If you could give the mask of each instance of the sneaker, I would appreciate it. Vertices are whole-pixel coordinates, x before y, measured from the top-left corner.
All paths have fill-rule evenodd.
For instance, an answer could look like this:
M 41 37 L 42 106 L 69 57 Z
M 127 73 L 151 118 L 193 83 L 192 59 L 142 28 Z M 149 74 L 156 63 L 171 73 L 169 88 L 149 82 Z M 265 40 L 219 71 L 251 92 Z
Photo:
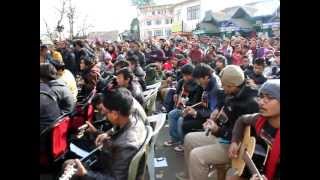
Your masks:
M 175 147 L 174 150 L 178 152 L 183 152 L 184 150 L 184 146 L 183 145 L 179 145 Z
M 181 172 L 176 174 L 176 179 L 181 180 L 188 180 L 188 178 L 184 172 Z
M 169 140 L 164 142 L 164 146 L 170 147 L 174 144 L 176 143 L 171 140 Z

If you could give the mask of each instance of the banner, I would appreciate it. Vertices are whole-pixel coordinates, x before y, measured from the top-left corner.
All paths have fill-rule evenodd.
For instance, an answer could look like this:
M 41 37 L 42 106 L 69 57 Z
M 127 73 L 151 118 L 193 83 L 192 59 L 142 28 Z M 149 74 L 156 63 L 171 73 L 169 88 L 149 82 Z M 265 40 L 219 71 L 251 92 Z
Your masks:
M 172 23 L 171 32 L 182 32 L 182 22 L 174 22 Z

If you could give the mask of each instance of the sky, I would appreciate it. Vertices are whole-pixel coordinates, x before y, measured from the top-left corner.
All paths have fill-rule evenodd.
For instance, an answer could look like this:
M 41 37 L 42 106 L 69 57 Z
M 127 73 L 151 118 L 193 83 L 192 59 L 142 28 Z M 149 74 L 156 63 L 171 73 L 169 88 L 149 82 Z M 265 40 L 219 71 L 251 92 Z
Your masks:
M 129 29 L 130 25 L 132 19 L 137 16 L 137 12 L 135 7 L 131 5 L 130 0 L 72 0 L 76 6 L 78 10 L 78 22 L 82 21 L 87 15 L 87 20 L 88 24 L 92 24 L 94 26 L 89 30 L 94 31 L 103 31 L 118 30 L 121 32 L 126 29 Z M 45 24 L 43 19 L 47 19 L 46 20 L 51 29 L 56 25 L 58 18 L 58 12 L 55 7 L 61 7 L 61 0 L 40 0 L 40 32 L 42 33 L 46 32 Z M 66 24 L 67 26 L 67 19 L 65 16 Z M 82 23 L 80 22 L 80 26 Z
M 133 18 L 137 17 L 137 12 L 136 7 L 131 5 L 131 0 L 71 0 L 76 6 L 77 11 L 78 9 L 78 21 L 76 21 L 75 30 L 75 34 L 77 31 L 77 26 L 81 25 L 83 20 L 87 16 L 86 23 L 94 26 L 89 31 L 108 31 L 117 30 L 120 32 L 130 28 L 130 24 Z M 40 32 L 41 34 L 46 32 L 45 24 L 44 23 L 44 19 L 48 22 L 49 28 L 53 29 L 57 23 L 58 17 L 58 11 L 54 8 L 61 7 L 61 0 L 40 0 Z M 259 0 L 201 0 L 203 3 L 203 7 L 212 7 L 211 9 L 215 11 L 221 10 L 227 7 L 258 1 Z M 167 1 L 173 3 L 173 1 L 182 1 L 180 0 L 158 0 L 161 1 Z M 67 19 L 65 16 L 64 24 L 67 25 Z M 65 27 L 65 29 L 70 29 L 67 27 Z

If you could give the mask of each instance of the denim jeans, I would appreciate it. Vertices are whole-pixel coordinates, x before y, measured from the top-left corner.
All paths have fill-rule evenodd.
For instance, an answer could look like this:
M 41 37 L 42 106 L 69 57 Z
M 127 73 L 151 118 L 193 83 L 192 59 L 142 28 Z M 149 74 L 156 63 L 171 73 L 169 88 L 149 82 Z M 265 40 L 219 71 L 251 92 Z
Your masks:
M 173 110 L 169 112 L 168 116 L 169 124 L 169 133 L 173 142 L 180 142 L 182 141 L 181 137 L 182 127 L 183 118 L 181 117 L 181 113 L 182 113 L 180 109 L 173 109 Z

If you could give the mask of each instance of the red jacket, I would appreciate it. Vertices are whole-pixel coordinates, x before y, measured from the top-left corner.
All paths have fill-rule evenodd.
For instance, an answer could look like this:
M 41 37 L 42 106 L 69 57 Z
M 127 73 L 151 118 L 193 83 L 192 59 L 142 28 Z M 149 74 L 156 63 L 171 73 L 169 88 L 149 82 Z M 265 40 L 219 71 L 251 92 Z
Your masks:
M 167 62 L 163 64 L 163 70 L 165 71 L 169 71 L 173 70 L 173 67 L 172 62 L 171 64 L 168 60 Z
M 242 55 L 240 53 L 234 52 L 232 55 L 232 64 L 235 65 L 239 65 L 239 67 L 242 63 L 243 65 L 242 59 Z
M 189 52 L 189 56 L 193 62 L 194 61 L 202 62 L 204 54 L 203 56 L 203 53 L 201 49 L 193 49 Z

